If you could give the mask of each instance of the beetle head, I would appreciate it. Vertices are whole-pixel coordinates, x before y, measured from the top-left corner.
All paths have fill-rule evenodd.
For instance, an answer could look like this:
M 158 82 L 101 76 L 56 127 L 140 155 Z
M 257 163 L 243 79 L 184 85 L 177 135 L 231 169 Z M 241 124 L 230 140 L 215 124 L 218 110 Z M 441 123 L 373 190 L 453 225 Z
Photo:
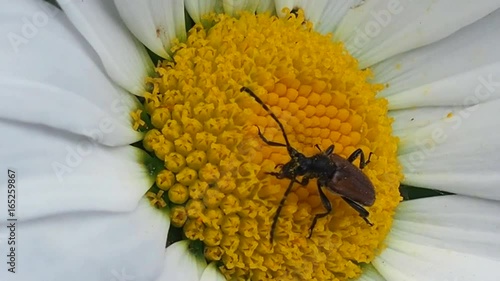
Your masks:
M 276 165 L 281 168 L 279 172 L 275 174 L 277 178 L 281 179 L 283 178 L 294 179 L 298 176 L 302 176 L 306 174 L 308 170 L 308 164 L 310 159 L 306 157 L 301 153 L 292 147 L 289 147 L 289 152 L 291 159 L 290 161 L 284 164 Z

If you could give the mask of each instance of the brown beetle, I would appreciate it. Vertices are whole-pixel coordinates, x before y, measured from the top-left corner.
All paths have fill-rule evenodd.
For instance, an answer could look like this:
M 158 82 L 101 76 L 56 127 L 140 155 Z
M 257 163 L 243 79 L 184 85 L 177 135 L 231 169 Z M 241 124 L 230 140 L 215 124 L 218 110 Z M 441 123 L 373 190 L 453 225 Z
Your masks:
M 245 87 L 241 87 L 241 92 L 246 92 L 256 100 L 270 115 L 277 123 L 281 130 L 286 144 L 270 141 L 266 139 L 258 127 L 258 135 L 267 145 L 286 147 L 291 158 L 288 163 L 276 165 L 281 168 L 279 172 L 267 172 L 279 179 L 291 179 L 290 183 L 286 190 L 275 214 L 271 228 L 270 239 L 272 243 L 275 228 L 283 205 L 295 182 L 304 186 L 308 184 L 310 179 L 317 179 L 318 190 L 322 203 L 326 210 L 325 213 L 316 214 L 309 229 L 309 239 L 311 236 L 315 225 L 318 219 L 327 216 L 332 210 L 332 206 L 322 189 L 323 187 L 333 193 L 338 195 L 354 209 L 356 210 L 364 221 L 371 226 L 374 225 L 367 219 L 369 212 L 362 206 L 373 206 L 375 199 L 375 190 L 373 185 L 367 176 L 361 170 L 370 162 L 371 152 L 366 162 L 363 151 L 359 149 L 356 150 L 346 159 L 334 153 L 334 146 L 332 145 L 323 152 L 317 144 L 316 146 L 321 152 L 308 158 L 291 146 L 288 139 L 283 126 L 279 120 L 266 104 L 249 89 Z M 359 168 L 353 165 L 352 162 L 359 157 L 360 163 Z M 297 177 L 302 177 L 300 181 Z

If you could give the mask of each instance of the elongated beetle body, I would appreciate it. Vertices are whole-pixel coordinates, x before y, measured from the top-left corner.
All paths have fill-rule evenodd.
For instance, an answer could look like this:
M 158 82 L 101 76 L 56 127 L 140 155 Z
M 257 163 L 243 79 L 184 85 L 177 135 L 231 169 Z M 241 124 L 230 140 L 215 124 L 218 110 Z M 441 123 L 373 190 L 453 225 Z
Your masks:
M 271 146 L 277 146 L 286 148 L 291 159 L 288 163 L 276 165 L 281 168 L 279 172 L 267 172 L 279 179 L 290 179 L 290 182 L 279 205 L 273 220 L 271 228 L 270 239 L 272 243 L 275 228 L 282 208 L 288 195 L 291 191 L 294 183 L 297 183 L 303 186 L 307 185 L 311 179 L 317 179 L 318 190 L 322 203 L 326 210 L 325 213 L 316 214 L 309 229 L 309 238 L 310 238 L 318 219 L 327 216 L 332 210 L 331 203 L 324 193 L 323 188 L 333 193 L 338 195 L 354 209 L 358 212 L 362 219 L 369 225 L 373 225 L 367 218 L 370 214 L 363 206 L 372 206 L 375 201 L 375 190 L 373 185 L 367 176 L 361 170 L 370 162 L 371 152 L 366 162 L 363 151 L 359 149 L 356 150 L 346 159 L 334 153 L 334 145 L 332 145 L 323 152 L 317 144 L 316 146 L 321 152 L 308 158 L 291 146 L 283 126 L 277 117 L 264 102 L 248 88 L 242 87 L 240 91 L 248 93 L 252 97 L 264 108 L 277 123 L 281 130 L 285 141 L 285 144 L 267 140 L 258 127 L 258 135 L 265 143 Z M 352 162 L 359 157 L 360 159 L 359 169 Z M 299 181 L 298 177 L 302 177 Z

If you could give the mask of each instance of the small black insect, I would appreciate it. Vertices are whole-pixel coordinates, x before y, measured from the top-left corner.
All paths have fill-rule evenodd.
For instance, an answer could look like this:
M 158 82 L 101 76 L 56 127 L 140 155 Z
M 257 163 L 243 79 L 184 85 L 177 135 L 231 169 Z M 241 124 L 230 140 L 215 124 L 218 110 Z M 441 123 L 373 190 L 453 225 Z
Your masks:
M 292 13 L 295 17 L 296 19 L 299 15 L 299 10 L 300 8 L 296 6 L 296 7 L 293 8 L 290 12 L 291 15 Z M 302 24 L 305 24 L 306 22 L 307 21 L 303 21 Z
M 373 185 L 367 176 L 361 170 L 370 162 L 371 152 L 366 162 L 363 151 L 359 149 L 356 150 L 346 159 L 334 153 L 334 145 L 329 146 L 326 151 L 322 151 L 318 145 L 315 145 L 321 152 L 308 158 L 291 146 L 288 139 L 282 124 L 276 116 L 265 103 L 248 88 L 242 87 L 240 91 L 247 93 L 255 99 L 270 115 L 277 123 L 281 130 L 286 144 L 270 141 L 265 138 L 258 127 L 258 135 L 265 143 L 271 146 L 275 146 L 286 147 L 291 159 L 288 163 L 276 165 L 281 168 L 279 172 L 268 172 L 279 179 L 290 179 L 291 181 L 287 188 L 275 214 L 271 228 L 270 239 L 272 243 L 273 235 L 282 208 L 287 197 L 291 191 L 294 183 L 298 183 L 303 186 L 307 185 L 310 179 L 317 179 L 318 190 L 322 203 L 326 210 L 325 213 L 316 214 L 309 229 L 309 239 L 311 236 L 318 219 L 326 216 L 332 211 L 332 207 L 322 188 L 324 188 L 333 193 L 338 195 L 354 209 L 356 210 L 364 221 L 371 226 L 374 225 L 367 219 L 369 212 L 362 206 L 373 206 L 375 199 L 375 190 Z M 360 163 L 358 168 L 351 163 L 360 156 Z M 300 181 L 297 177 L 302 177 Z

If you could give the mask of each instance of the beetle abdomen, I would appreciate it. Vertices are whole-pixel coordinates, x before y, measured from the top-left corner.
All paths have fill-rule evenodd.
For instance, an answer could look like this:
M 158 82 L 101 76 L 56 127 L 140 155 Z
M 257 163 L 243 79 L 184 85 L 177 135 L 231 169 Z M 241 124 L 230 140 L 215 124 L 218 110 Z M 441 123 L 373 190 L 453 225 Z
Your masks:
M 348 198 L 365 206 L 373 206 L 375 199 L 375 190 L 373 185 L 369 179 L 361 170 L 345 159 L 344 159 L 337 155 L 332 155 L 332 161 L 334 161 L 337 167 L 332 179 L 328 183 L 327 188 L 331 191 Z

